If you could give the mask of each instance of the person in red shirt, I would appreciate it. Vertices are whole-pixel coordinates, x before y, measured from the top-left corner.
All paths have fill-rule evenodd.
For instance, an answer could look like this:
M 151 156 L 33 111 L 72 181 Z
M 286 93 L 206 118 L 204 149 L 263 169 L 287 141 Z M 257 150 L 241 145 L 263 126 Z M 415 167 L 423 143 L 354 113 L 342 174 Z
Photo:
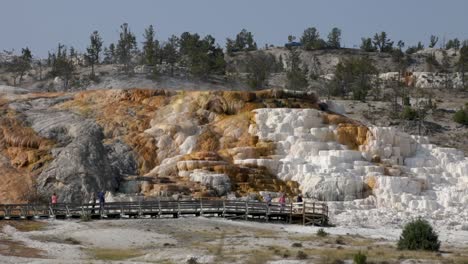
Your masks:
M 56 194 L 57 193 L 53 193 L 52 198 L 51 196 L 51 201 L 52 205 L 56 205 L 58 200 L 58 198 Z

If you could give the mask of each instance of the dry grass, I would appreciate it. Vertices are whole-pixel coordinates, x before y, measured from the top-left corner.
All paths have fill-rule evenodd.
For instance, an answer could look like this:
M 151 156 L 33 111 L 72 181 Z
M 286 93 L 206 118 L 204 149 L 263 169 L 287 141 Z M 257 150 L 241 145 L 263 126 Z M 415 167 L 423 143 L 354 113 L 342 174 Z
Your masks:
M 20 242 L 2 239 L 1 241 L 0 239 L 0 255 L 7 256 L 13 256 L 27 258 L 45 258 L 45 252 L 38 249 L 28 247 L 24 245 L 24 244 Z
M 47 226 L 47 223 L 37 221 L 27 220 L 22 221 L 4 220 L 5 221 L 0 221 L 0 231 L 4 226 L 8 225 L 12 226 L 21 232 L 27 232 L 44 230 Z
M 90 249 L 86 249 L 89 254 L 93 257 L 93 259 L 99 260 L 110 261 L 114 261 L 125 260 L 143 255 L 142 251 L 138 249 L 121 249 L 101 248 L 94 248 Z

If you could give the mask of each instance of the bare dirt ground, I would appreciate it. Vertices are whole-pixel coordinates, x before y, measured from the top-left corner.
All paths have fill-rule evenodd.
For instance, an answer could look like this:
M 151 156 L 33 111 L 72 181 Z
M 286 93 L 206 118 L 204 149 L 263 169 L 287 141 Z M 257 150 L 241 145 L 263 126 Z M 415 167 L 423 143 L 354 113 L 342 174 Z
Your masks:
M 401 231 L 397 229 L 366 229 L 324 228 L 328 235 L 322 237 L 317 235 L 318 227 L 305 227 L 297 225 L 287 225 L 276 223 L 261 223 L 208 218 L 191 218 L 166 219 L 98 220 L 89 222 L 52 220 L 36 222 L 1 222 L 0 243 L 0 263 L 190 263 L 352 263 L 353 255 L 360 251 L 368 256 L 368 262 L 380 263 L 468 263 L 468 234 L 441 234 L 442 247 L 439 253 L 412 251 L 399 251 L 395 249 L 396 240 Z

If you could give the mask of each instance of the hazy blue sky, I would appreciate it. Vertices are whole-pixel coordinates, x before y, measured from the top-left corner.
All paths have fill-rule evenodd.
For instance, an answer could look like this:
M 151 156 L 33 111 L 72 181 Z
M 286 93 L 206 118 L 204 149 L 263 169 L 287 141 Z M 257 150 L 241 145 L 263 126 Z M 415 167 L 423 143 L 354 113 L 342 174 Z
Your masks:
M 272 0 L 237 0 L 233 1 L 213 0 L 170 0 L 164 1 L 135 0 L 0 0 L 0 49 L 13 49 L 18 50 L 28 45 L 34 54 L 44 56 L 60 42 L 68 46 L 72 45 L 82 51 L 88 45 L 89 35 L 95 29 L 101 33 L 106 45 L 118 38 L 119 25 L 127 21 L 141 43 L 144 28 L 151 24 L 156 27 L 158 39 L 166 39 L 172 34 L 180 35 L 184 31 L 196 32 L 203 35 L 212 34 L 220 44 L 224 45 L 226 37 L 232 37 L 243 28 L 252 31 L 259 46 L 266 44 L 283 45 L 289 34 L 300 36 L 304 29 L 311 26 L 318 28 L 322 37 L 326 37 L 331 28 L 336 26 L 342 29 L 343 43 L 348 47 L 359 45 L 361 37 L 371 35 L 378 31 L 386 30 L 392 40 L 404 40 L 406 44 L 414 44 L 421 39 L 427 44 L 430 34 L 436 34 L 442 37 L 468 39 L 468 0 L 426 0 L 422 1 L 400 0 L 381 1 L 377 0 L 300 0 L 296 1 Z

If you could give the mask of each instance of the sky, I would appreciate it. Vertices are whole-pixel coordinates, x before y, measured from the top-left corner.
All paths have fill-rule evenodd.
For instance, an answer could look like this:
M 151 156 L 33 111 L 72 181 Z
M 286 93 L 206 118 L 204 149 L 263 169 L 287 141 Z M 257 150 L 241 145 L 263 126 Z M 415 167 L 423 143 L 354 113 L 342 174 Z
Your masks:
M 233 38 L 243 27 L 252 32 L 259 48 L 267 44 L 284 45 L 288 35 L 300 36 L 307 27 L 316 27 L 325 39 L 333 26 L 342 29 L 342 44 L 347 47 L 358 47 L 362 37 L 368 37 L 380 31 L 386 31 L 390 39 L 397 41 L 402 40 L 408 45 L 414 45 L 420 40 L 427 45 L 431 34 L 440 36 L 440 41 L 453 38 L 468 39 L 468 0 L 393 0 L 389 1 L 373 0 L 239 0 L 232 1 L 218 0 L 126 0 L 0 0 L 0 50 L 14 50 L 18 52 L 24 47 L 29 47 L 36 56 L 45 57 L 48 51 L 54 50 L 59 42 L 68 46 L 73 46 L 80 51 L 84 51 L 89 42 L 89 36 L 94 29 L 99 31 L 104 41 L 105 46 L 117 41 L 120 24 L 128 23 L 132 31 L 136 34 L 138 43 L 142 42 L 144 29 L 151 24 L 155 26 L 158 40 L 166 40 L 172 34 L 179 35 L 186 31 L 203 35 L 210 34 L 223 46 L 227 37 Z

